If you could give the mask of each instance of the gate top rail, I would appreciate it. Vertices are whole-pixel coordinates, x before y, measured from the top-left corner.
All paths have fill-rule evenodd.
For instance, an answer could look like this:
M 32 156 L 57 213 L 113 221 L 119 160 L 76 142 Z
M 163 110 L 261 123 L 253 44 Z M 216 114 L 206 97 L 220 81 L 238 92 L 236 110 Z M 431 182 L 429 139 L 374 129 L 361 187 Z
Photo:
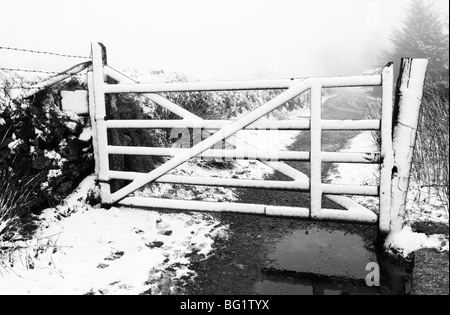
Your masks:
M 263 90 L 288 89 L 306 79 L 305 77 L 298 79 L 264 80 L 234 81 L 202 82 L 161 83 L 136 83 L 114 84 L 105 84 L 104 88 L 104 92 L 109 94 L 116 93 L 153 93 L 176 92 L 218 91 Z M 324 77 L 308 78 L 310 81 L 320 85 L 324 88 L 349 87 L 382 86 L 382 75 L 363 75 L 361 76 L 333 77 Z

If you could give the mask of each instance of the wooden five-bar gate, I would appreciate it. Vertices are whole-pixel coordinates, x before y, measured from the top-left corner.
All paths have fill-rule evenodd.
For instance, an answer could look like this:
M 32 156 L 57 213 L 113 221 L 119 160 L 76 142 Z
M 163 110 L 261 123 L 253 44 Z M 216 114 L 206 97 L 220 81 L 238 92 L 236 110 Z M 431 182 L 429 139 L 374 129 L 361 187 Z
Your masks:
M 411 154 L 400 154 L 405 150 L 411 153 L 411 129 L 402 129 L 401 112 L 407 119 L 411 119 L 411 113 L 404 115 L 406 106 L 418 116 L 427 61 L 420 59 L 404 59 L 397 94 L 398 98 L 394 100 L 394 74 L 393 63 L 384 67 L 381 74 L 358 76 L 310 78 L 279 80 L 143 84 L 137 83 L 107 65 L 104 58 L 105 52 L 102 45 L 95 42 L 92 46 L 92 64 L 88 72 L 89 107 L 93 131 L 96 170 L 104 204 L 199 211 L 222 211 L 305 218 L 313 220 L 325 220 L 379 225 L 380 231 L 386 233 L 398 228 L 401 223 L 408 184 Z M 136 197 L 129 195 L 152 182 L 211 186 L 240 187 L 310 192 L 310 207 L 292 207 L 249 204 L 191 201 Z M 279 95 L 241 118 L 233 121 L 212 121 L 204 120 L 158 94 L 169 92 L 262 90 L 283 90 Z M 192 177 L 167 175 L 170 171 L 194 157 L 250 159 L 254 158 L 290 178 L 290 181 L 267 181 Z M 382 117 L 378 120 L 322 120 L 322 88 L 363 87 L 382 87 Z M 128 128 L 201 128 L 211 135 L 189 149 L 173 148 L 152 148 L 108 145 L 108 129 L 123 129 Z M 179 116 L 180 120 L 108 120 L 104 96 L 116 93 L 140 93 L 153 102 Z M 260 150 L 236 136 L 237 131 L 250 129 L 309 130 L 311 139 L 310 152 L 293 152 Z M 356 130 L 381 132 L 381 152 L 351 153 L 322 152 L 322 133 L 326 130 Z M 321 176 L 323 163 L 355 163 L 380 164 L 379 186 L 349 186 L 324 184 Z M 151 155 L 170 156 L 174 157 L 148 173 L 140 173 L 109 170 L 109 155 Z M 284 121 L 257 121 L 262 117 L 308 90 L 311 94 L 311 119 Z M 379 213 L 375 213 L 347 197 L 354 195 L 379 197 Z M 282 162 L 285 161 L 310 161 L 310 172 L 309 176 Z M 112 179 L 128 180 L 132 182 L 111 194 L 110 183 Z M 223 140 L 246 150 L 222 150 L 212 148 Z M 346 210 L 322 209 L 322 201 L 326 197 Z M 412 126 L 415 138 L 414 116 L 407 126 Z M 407 133 L 409 137 L 406 144 L 400 141 Z M 108 78 L 115 80 L 119 84 L 108 84 Z M 396 133 L 400 142 L 396 143 Z

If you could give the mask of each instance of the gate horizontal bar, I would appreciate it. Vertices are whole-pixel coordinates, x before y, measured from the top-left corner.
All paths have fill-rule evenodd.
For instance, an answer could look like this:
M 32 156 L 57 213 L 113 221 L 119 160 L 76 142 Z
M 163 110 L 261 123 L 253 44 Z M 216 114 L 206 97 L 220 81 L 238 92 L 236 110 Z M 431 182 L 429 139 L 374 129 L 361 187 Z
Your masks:
M 154 181 L 157 183 L 178 184 L 219 187 L 244 188 L 256 188 L 272 190 L 304 191 L 309 191 L 309 181 L 300 182 L 302 181 L 275 181 L 235 179 L 208 177 L 195 177 L 189 176 L 165 175 Z M 118 179 L 133 180 L 143 173 L 138 173 L 114 171 L 110 171 L 110 178 Z
M 327 209 L 322 209 L 313 219 L 321 221 L 347 222 L 361 223 L 374 224 L 374 225 L 378 223 L 378 215 L 368 210 L 360 212 L 352 211 L 339 211 Z
M 254 204 L 232 203 L 209 202 L 186 200 L 179 200 L 155 198 L 133 197 L 128 197 L 116 203 L 119 205 L 133 207 L 174 210 L 190 211 L 211 212 L 239 213 L 264 215 L 276 217 L 286 217 L 310 219 L 310 212 L 308 208 L 294 207 L 273 206 Z M 365 212 L 361 213 L 355 211 L 351 211 L 327 209 L 323 209 L 322 212 L 324 214 L 312 219 L 322 221 L 354 222 L 353 223 L 373 225 L 379 220 L 375 214 L 371 215 Z
M 309 192 L 310 189 L 309 182 L 303 181 L 275 181 L 255 180 L 229 179 L 209 177 L 199 177 L 170 175 L 165 175 L 154 181 L 156 183 L 179 184 L 205 186 L 239 188 L 255 188 L 273 190 L 281 190 L 292 191 Z M 378 196 L 378 187 L 374 186 L 331 185 L 326 184 L 321 185 L 324 194 L 335 195 L 339 195 L 343 194 L 347 195 L 374 196 Z M 111 179 L 116 179 L 133 180 L 142 175 L 142 173 L 114 171 L 110 171 L 109 174 Z
M 275 161 L 310 161 L 310 152 L 286 151 L 262 150 L 254 151 L 242 149 L 238 150 L 230 150 L 210 149 L 197 156 L 202 158 L 240 160 L 252 160 Z M 188 153 L 190 149 L 170 148 L 146 147 L 116 146 L 108 146 L 108 153 L 118 155 L 137 155 L 160 156 L 175 156 L 181 153 Z M 379 164 L 381 160 L 380 153 L 352 153 L 330 152 L 322 152 L 322 161 L 328 163 L 346 163 L 369 164 Z
M 288 89 L 306 79 L 284 79 L 282 80 L 266 80 L 242 81 L 199 82 L 179 83 L 152 83 L 146 84 L 142 83 L 134 84 L 106 84 L 104 89 L 105 93 L 150 93 L 173 92 L 215 91 L 250 90 L 259 90 Z M 364 75 L 362 76 L 336 77 L 307 78 L 313 82 L 322 85 L 323 88 L 346 87 L 381 86 L 381 75 Z
M 218 130 L 232 123 L 232 120 L 204 120 L 200 122 L 197 120 L 190 120 L 186 119 L 184 120 L 109 120 L 106 122 L 107 128 L 112 129 L 157 128 L 165 129 L 182 128 Z M 254 122 L 243 130 L 309 130 L 311 125 L 309 118 L 300 120 L 270 120 Z M 322 130 L 359 130 L 378 131 L 381 127 L 381 120 L 323 120 Z
M 370 196 L 379 197 L 379 186 L 365 186 L 343 185 L 338 185 L 322 184 L 322 189 L 324 194 L 335 195 L 342 195 L 365 196 Z

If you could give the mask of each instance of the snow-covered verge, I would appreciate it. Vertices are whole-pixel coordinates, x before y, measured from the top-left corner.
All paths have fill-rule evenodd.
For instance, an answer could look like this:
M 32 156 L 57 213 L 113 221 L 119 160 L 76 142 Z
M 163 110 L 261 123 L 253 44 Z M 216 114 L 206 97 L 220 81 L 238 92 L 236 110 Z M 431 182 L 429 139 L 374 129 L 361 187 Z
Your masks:
M 0 294 L 170 294 L 182 292 L 183 281 L 196 275 L 188 268 L 192 259 L 204 259 L 211 254 L 214 238 L 227 238 L 227 227 L 222 225 L 211 216 L 199 214 L 189 214 L 161 213 L 134 209 L 118 208 L 105 209 L 88 204 L 87 196 L 93 197 L 96 193 L 94 176 L 85 179 L 76 191 L 66 199 L 64 205 L 54 208 L 46 209 L 39 217 L 39 226 L 32 241 L 1 242 L 0 287 Z
M 449 225 L 449 218 L 448 213 L 441 201 L 428 190 L 424 191 L 417 182 L 411 182 L 410 184 L 406 209 L 407 209 L 406 224 L 402 231 L 396 234 L 390 235 L 385 244 L 385 248 L 393 254 L 399 254 L 405 257 L 422 248 L 431 248 L 440 251 L 448 251 L 448 236 L 442 235 L 436 235 L 428 236 L 424 234 L 413 232 L 411 226 L 416 222 L 435 222 Z M 346 185 L 350 184 L 369 185 L 378 185 L 378 181 L 379 167 L 371 165 L 345 164 L 336 164 L 329 171 L 328 179 L 329 183 Z M 347 147 L 341 152 L 376 152 L 376 147 L 371 134 L 364 131 L 348 142 Z M 375 212 L 379 213 L 378 198 L 370 197 L 351 197 L 356 201 L 362 205 Z
M 448 236 L 435 234 L 430 236 L 426 235 L 426 234 L 414 232 L 410 226 L 405 226 L 400 232 L 389 235 L 385 242 L 385 249 L 394 254 L 398 254 L 404 257 L 408 257 L 412 253 L 418 250 L 426 248 L 431 249 L 435 249 L 440 252 L 449 251 L 449 243 Z

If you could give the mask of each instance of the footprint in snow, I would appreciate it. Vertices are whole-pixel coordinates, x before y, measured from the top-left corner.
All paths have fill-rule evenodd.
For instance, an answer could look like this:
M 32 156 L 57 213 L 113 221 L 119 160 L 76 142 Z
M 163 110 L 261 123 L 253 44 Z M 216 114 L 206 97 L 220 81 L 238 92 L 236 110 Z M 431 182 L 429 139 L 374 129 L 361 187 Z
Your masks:
M 140 235 L 144 234 L 144 231 L 137 228 L 133 228 L 133 230 L 136 234 Z
M 114 253 L 113 253 L 109 256 L 106 258 L 104 259 L 107 261 L 113 261 L 121 258 L 124 254 L 124 252 L 122 251 L 118 251 Z
M 145 245 L 151 249 L 156 248 L 161 248 L 164 244 L 164 242 L 157 241 L 153 241 L 155 242 L 152 242 Z
M 122 251 L 118 251 L 113 253 L 112 254 L 104 259 L 105 262 L 111 262 L 120 259 L 124 254 L 124 252 Z M 110 265 L 107 263 L 101 263 L 96 267 L 99 269 L 105 269 L 109 267 Z

